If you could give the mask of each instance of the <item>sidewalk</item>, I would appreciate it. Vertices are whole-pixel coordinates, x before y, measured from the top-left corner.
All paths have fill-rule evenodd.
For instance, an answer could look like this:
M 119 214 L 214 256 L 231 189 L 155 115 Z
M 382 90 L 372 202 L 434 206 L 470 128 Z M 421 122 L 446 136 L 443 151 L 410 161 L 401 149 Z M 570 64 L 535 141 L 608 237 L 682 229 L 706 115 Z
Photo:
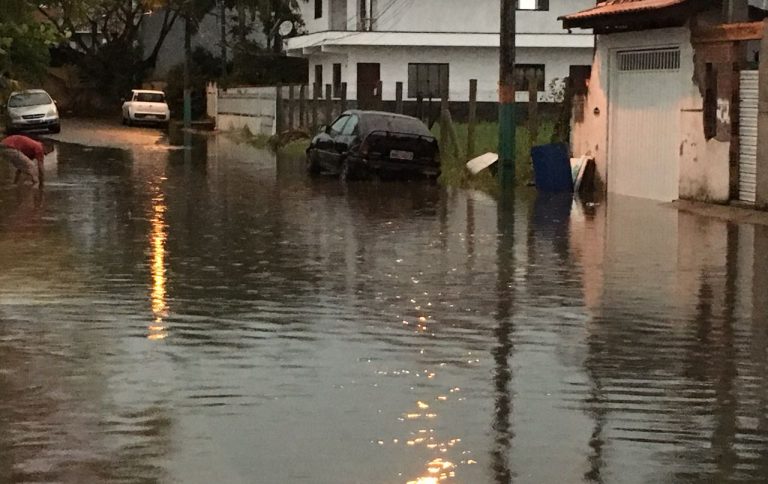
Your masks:
M 677 209 L 682 212 L 713 218 L 736 223 L 745 223 L 757 225 L 764 225 L 768 226 L 768 211 L 763 211 L 744 207 L 725 205 L 719 205 L 701 202 L 697 202 L 682 200 L 678 200 L 664 205 Z

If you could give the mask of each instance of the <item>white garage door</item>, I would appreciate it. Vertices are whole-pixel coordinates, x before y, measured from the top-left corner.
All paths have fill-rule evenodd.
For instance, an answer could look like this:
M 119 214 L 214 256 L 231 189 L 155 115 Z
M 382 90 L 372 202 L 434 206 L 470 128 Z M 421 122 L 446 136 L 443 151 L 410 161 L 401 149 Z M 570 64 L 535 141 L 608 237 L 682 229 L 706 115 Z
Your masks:
M 680 56 L 679 48 L 660 49 L 617 52 L 610 102 L 611 117 L 608 180 L 609 191 L 625 195 L 667 201 L 676 200 L 679 194 L 679 142 Z
M 757 129 L 758 107 L 758 71 L 754 70 L 741 71 L 740 94 L 740 111 L 739 144 L 740 148 L 739 161 L 739 197 L 740 201 L 754 204 L 756 199 Z

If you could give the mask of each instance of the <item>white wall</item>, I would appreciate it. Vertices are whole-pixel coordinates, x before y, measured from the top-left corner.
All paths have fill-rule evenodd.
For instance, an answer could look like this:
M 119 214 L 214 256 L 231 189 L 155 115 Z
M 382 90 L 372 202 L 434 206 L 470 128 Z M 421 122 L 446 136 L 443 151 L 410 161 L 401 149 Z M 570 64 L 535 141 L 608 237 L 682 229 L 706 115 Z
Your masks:
M 247 127 L 252 134 L 269 135 L 275 134 L 276 128 L 275 120 L 276 104 L 276 89 L 271 87 L 243 87 L 245 88 L 222 89 L 218 91 L 218 98 L 216 102 L 216 125 L 218 130 L 225 131 L 239 130 Z
M 500 31 L 499 16 L 500 5 L 499 0 L 374 0 L 375 31 L 432 32 L 476 32 L 495 33 Z M 593 0 L 550 0 L 550 11 L 517 11 L 517 33 L 564 33 L 557 17 L 595 6 Z M 330 29 L 329 17 L 331 0 L 323 0 L 323 18 L 314 20 L 314 0 L 309 0 L 308 4 L 300 1 L 301 11 L 308 33 L 322 32 Z M 347 24 L 349 30 L 356 30 L 359 7 L 359 0 L 347 0 Z
M 680 163 L 679 198 L 715 201 L 727 201 L 729 196 L 729 144 L 714 140 L 706 141 L 703 132 L 703 100 L 698 88 L 694 83 L 693 49 L 690 40 L 689 28 L 677 28 L 640 32 L 598 36 L 588 96 L 584 108 L 584 120 L 573 124 L 572 145 L 575 156 L 588 155 L 595 158 L 600 180 L 608 183 L 607 190 L 611 191 L 608 167 L 609 120 L 611 107 L 609 103 L 610 81 L 609 65 L 617 49 L 648 48 L 681 44 L 681 71 L 679 92 L 683 93 L 677 105 L 669 106 L 680 115 L 680 132 L 668 133 L 679 141 L 680 149 L 680 158 L 673 161 Z M 652 172 L 636 176 L 655 176 Z
M 361 46 L 344 49 L 349 54 L 318 54 L 310 57 L 309 75 L 310 84 L 314 81 L 314 65 L 323 64 L 324 84 L 332 83 L 332 64 L 342 63 L 342 81 L 347 83 L 348 99 L 357 99 L 357 62 L 377 62 L 381 64 L 381 75 L 384 89 L 383 100 L 395 100 L 396 82 L 404 82 L 404 95 L 407 99 L 408 63 L 449 63 L 450 97 L 452 101 L 468 101 L 469 79 L 478 79 L 478 102 L 496 102 L 498 98 L 497 88 L 499 65 L 499 51 L 494 48 L 466 48 L 446 47 L 414 48 L 365 47 Z M 592 49 L 560 49 L 520 48 L 517 53 L 517 63 L 545 64 L 546 86 L 554 79 L 562 79 L 569 76 L 569 65 L 589 65 L 592 60 Z M 527 101 L 528 93 L 518 93 L 518 101 Z M 545 100 L 545 94 L 541 93 L 540 99 Z
M 322 0 L 323 4 L 323 15 L 320 19 L 315 19 L 315 0 L 310 0 L 306 2 L 303 0 L 299 0 L 300 11 L 305 24 L 305 28 L 308 33 L 321 32 L 329 30 L 330 28 L 329 16 L 331 0 Z

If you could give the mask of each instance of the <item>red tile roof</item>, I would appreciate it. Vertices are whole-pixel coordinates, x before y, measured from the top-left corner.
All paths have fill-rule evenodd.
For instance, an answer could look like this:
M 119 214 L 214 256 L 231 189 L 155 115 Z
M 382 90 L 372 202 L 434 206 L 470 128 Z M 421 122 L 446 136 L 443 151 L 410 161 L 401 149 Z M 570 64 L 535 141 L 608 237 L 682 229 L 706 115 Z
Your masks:
M 559 18 L 562 20 L 569 21 L 582 20 L 597 17 L 638 12 L 661 9 L 685 3 L 688 0 L 608 0 L 600 2 L 593 8 Z

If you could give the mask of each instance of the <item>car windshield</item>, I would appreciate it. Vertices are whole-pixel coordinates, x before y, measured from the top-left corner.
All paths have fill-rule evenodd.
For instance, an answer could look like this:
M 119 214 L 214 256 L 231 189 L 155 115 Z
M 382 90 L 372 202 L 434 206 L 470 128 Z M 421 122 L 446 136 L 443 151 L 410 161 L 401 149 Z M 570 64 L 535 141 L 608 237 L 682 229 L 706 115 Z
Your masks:
M 9 100 L 8 106 L 12 108 L 35 106 L 42 105 L 51 104 L 52 100 L 48 94 L 43 92 L 36 92 L 32 93 L 21 93 L 13 95 Z
M 165 102 L 165 98 L 164 94 L 160 93 L 136 93 L 136 101 L 141 102 L 157 103 L 161 103 Z
M 367 132 L 378 131 L 383 131 L 404 133 L 413 134 L 424 136 L 431 136 L 431 134 L 425 125 L 419 120 L 414 118 L 395 116 L 391 116 L 383 114 L 369 115 L 363 117 L 365 127 Z

